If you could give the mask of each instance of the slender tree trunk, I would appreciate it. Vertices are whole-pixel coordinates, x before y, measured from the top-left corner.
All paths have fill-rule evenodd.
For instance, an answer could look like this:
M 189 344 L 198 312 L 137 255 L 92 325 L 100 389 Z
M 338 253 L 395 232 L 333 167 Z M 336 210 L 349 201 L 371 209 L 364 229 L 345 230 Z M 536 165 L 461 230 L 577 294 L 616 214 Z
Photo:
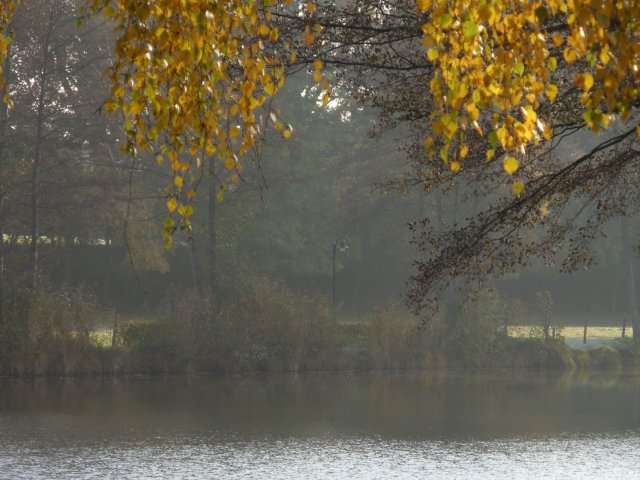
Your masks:
M 640 314 L 638 306 L 636 281 L 637 275 L 637 269 L 634 258 L 629 263 L 629 293 L 631 304 L 631 308 L 632 312 L 631 316 L 632 322 L 634 343 L 640 344 Z
M 188 252 L 190 264 L 193 286 L 198 294 L 198 295 L 202 296 L 202 289 L 199 272 L 197 267 L 195 242 L 193 239 L 189 239 L 187 243 Z
M 36 129 L 36 136 L 35 140 L 31 184 L 31 232 L 30 255 L 30 281 L 32 293 L 36 291 L 38 285 L 39 265 L 39 244 L 38 240 L 39 234 L 39 192 L 40 172 L 44 139 L 44 127 L 47 83 L 49 74 L 48 70 L 50 37 L 52 32 L 53 22 L 49 22 L 47 33 L 41 46 L 42 54 L 42 65 L 39 74 L 39 90 L 37 104 Z
M 211 300 L 215 302 L 215 298 L 217 294 L 217 243 L 216 220 L 216 209 L 217 197 L 219 186 L 214 171 L 215 164 L 213 155 L 209 158 L 208 173 L 208 207 L 207 211 L 208 215 L 208 254 L 209 260 L 208 264 L 209 290 Z
M 460 305 L 461 300 L 458 295 L 458 291 L 459 283 L 456 277 L 451 279 L 447 294 L 446 320 L 447 324 L 449 338 L 453 338 L 462 335 L 459 327 L 463 325 L 462 321 Z M 448 194 L 453 196 L 453 204 L 448 215 L 451 226 L 456 226 L 458 219 L 459 189 L 456 185 L 453 191 Z M 444 215 L 443 197 L 441 197 L 439 203 L 440 215 L 442 219 Z M 442 231 L 444 231 L 444 220 L 441 220 L 442 224 Z
M 6 321 L 4 313 L 4 219 L 4 198 L 5 194 L 4 177 L 4 158 L 8 117 L 8 105 L 3 101 L 8 91 L 9 76 L 11 65 L 11 44 L 7 49 L 7 54 L 2 69 L 5 80 L 5 84 L 0 92 L 0 326 L 4 325 Z
M 36 142 L 34 150 L 34 154 L 32 172 L 30 197 L 31 201 L 30 230 L 31 237 L 30 248 L 30 284 L 32 292 L 36 292 L 38 281 L 38 273 L 39 247 L 38 243 L 39 231 L 39 213 L 38 209 L 39 185 L 39 176 L 41 160 L 42 146 L 42 140 L 41 136 L 42 132 L 41 116 L 39 111 L 38 120 Z
M 632 242 L 629 237 L 628 226 L 628 219 L 624 216 L 621 220 L 622 234 L 622 240 L 624 251 L 624 258 L 628 268 L 628 294 L 630 314 L 633 331 L 633 339 L 636 344 L 640 343 L 640 310 L 638 306 L 637 291 L 637 261 L 634 254 Z

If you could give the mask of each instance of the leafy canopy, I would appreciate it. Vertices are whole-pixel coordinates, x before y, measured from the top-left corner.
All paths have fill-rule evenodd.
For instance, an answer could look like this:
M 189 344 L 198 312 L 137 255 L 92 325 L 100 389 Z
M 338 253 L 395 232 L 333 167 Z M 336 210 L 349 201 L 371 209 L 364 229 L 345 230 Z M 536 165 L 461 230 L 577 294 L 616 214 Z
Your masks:
M 461 169 L 470 150 L 474 134 L 488 140 L 487 159 L 501 154 L 504 171 L 513 176 L 526 159 L 528 146 L 552 138 L 553 130 L 544 108 L 561 95 L 563 86 L 555 73 L 560 62 L 571 66 L 569 82 L 579 91 L 584 123 L 595 132 L 607 127 L 615 115 L 627 121 L 638 98 L 640 78 L 640 6 L 637 0 L 481 0 L 416 0 L 418 11 L 424 15 L 423 40 L 427 56 L 436 68 L 429 84 L 435 107 L 431 119 L 431 134 L 424 143 L 429 154 L 436 153 L 454 171 Z M 105 104 L 106 110 L 121 114 L 128 140 L 125 149 L 134 155 L 139 149 L 154 151 L 157 163 L 168 163 L 172 176 L 167 203 L 168 212 L 180 215 L 183 227 L 189 229 L 190 201 L 195 194 L 195 178 L 205 156 L 215 155 L 225 164 L 231 182 L 238 182 L 241 156 L 254 146 L 261 130 L 254 112 L 283 86 L 286 63 L 294 57 L 273 21 L 271 10 L 292 2 L 273 0 L 160 0 L 153 2 L 133 0 L 86 0 L 90 12 L 100 12 L 114 22 L 118 36 L 115 47 L 115 60 L 108 73 L 112 83 L 112 96 Z M 0 1 L 0 61 L 6 55 L 8 44 L 7 28 L 17 0 Z M 313 45 L 317 31 L 308 23 L 303 41 L 309 46 Z M 316 60 L 314 78 L 329 90 L 322 76 L 323 62 Z M 168 242 L 176 223 L 167 220 L 164 239 Z M 304 15 L 313 16 L 317 6 L 311 2 L 304 7 Z M 512 187 L 518 196 L 525 186 L 517 180 Z M 274 121 L 287 138 L 292 129 Z
M 16 6 L 13 0 L 5 0 L 0 3 L 0 90 L 4 89 L 5 81 L 3 69 L 8 51 L 10 40 L 8 29 L 12 16 L 15 10 Z M 8 98 L 6 95 L 2 100 L 8 103 Z
M 538 0 L 530 1 L 496 0 L 471 1 L 465 0 L 417 0 L 418 10 L 429 16 L 423 27 L 423 41 L 429 58 L 437 68 L 430 83 L 435 105 L 432 120 L 433 136 L 425 139 L 425 147 L 431 155 L 437 150 L 439 157 L 455 171 L 459 170 L 469 150 L 468 139 L 471 131 L 487 139 L 491 146 L 487 153 L 488 160 L 497 153 L 505 153 L 503 168 L 510 175 L 514 174 L 527 156 L 527 146 L 552 138 L 552 126 L 543 117 L 543 104 L 554 103 L 560 89 L 553 75 L 560 61 L 570 65 L 573 72 L 569 81 L 579 90 L 584 122 L 594 132 L 607 127 L 615 114 L 626 121 L 638 99 L 640 78 L 640 3 L 636 0 Z M 515 181 L 513 187 L 518 196 L 522 190 L 523 184 Z

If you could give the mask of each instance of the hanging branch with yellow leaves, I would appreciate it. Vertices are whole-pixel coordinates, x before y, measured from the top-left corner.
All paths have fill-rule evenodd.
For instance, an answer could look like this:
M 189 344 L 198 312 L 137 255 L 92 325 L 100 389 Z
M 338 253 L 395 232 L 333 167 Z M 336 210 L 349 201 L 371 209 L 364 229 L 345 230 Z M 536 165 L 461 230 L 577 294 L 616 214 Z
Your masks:
M 93 13 L 100 12 L 114 23 L 118 36 L 115 47 L 115 61 L 107 72 L 112 84 L 111 98 L 104 103 L 105 111 L 122 114 L 127 140 L 125 150 L 135 156 L 139 150 L 154 152 L 157 163 L 170 165 L 173 181 L 168 192 L 167 207 L 169 214 L 178 214 L 182 229 L 190 229 L 189 217 L 193 211 L 189 204 L 195 193 L 191 186 L 204 157 L 216 155 L 230 174 L 230 181 L 235 182 L 242 167 L 240 160 L 254 145 L 260 132 L 255 111 L 283 86 L 286 46 L 278 44 L 279 30 L 270 24 L 273 1 L 256 2 L 244 0 L 160 0 L 153 2 L 140 2 L 136 0 L 90 0 L 89 7 Z M 176 228 L 174 220 L 166 219 L 164 233 L 165 245 L 170 246 L 172 233 Z
M 503 154 L 503 169 L 512 176 L 527 158 L 527 147 L 552 137 L 552 127 L 541 113 L 541 105 L 555 102 L 559 89 L 551 80 L 559 62 L 571 63 L 574 74 L 570 80 L 581 92 L 580 99 L 585 124 L 594 132 L 607 127 L 615 115 L 628 121 L 633 107 L 638 101 L 640 82 L 640 3 L 636 0 L 536 0 L 532 1 L 488 0 L 473 2 L 466 0 L 417 0 L 418 11 L 429 16 L 423 27 L 423 39 L 428 58 L 437 68 L 430 84 L 435 106 L 431 119 L 433 135 L 424 141 L 429 156 L 436 153 L 454 171 L 461 169 L 469 150 L 467 140 L 471 129 L 488 140 L 491 148 L 485 153 L 488 160 L 498 153 Z M 513 189 L 518 196 L 525 187 L 521 181 L 514 181 Z M 482 125 L 489 125 L 485 132 Z

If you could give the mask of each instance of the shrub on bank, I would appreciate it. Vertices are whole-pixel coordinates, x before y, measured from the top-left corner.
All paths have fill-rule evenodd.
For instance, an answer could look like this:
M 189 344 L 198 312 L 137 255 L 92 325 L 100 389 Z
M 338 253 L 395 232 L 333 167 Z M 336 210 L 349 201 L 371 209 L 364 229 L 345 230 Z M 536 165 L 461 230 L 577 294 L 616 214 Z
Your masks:
M 127 370 L 148 372 L 169 371 L 203 371 L 216 372 L 325 370 L 345 367 L 342 362 L 344 341 L 343 335 L 326 300 L 294 295 L 280 284 L 265 278 L 257 278 L 235 286 L 233 296 L 225 295 L 215 299 L 195 292 L 185 292 L 170 299 L 157 321 L 123 326 L 120 333 L 123 345 L 131 353 Z
M 3 324 L 0 328 L 0 374 L 9 375 L 42 375 L 51 374 L 68 375 L 84 373 L 102 373 L 108 370 L 107 365 L 112 362 L 90 338 L 95 326 L 94 322 L 97 317 L 97 309 L 93 298 L 82 289 L 55 289 L 44 285 L 34 296 L 29 297 L 19 290 L 11 292 L 10 301 L 5 305 Z
M 565 371 L 576 369 L 577 365 L 574 356 L 574 351 L 561 341 L 555 340 L 546 340 L 535 338 L 514 338 L 505 336 L 503 340 L 503 355 L 497 360 L 500 365 L 505 368 L 528 369 L 545 369 Z
M 428 333 L 421 325 L 419 320 L 391 309 L 381 310 L 371 317 L 347 322 L 337 320 L 327 300 L 295 295 L 278 283 L 264 279 L 255 279 L 236 288 L 234 298 L 216 302 L 209 297 L 190 292 L 173 297 L 165 308 L 168 313 L 152 322 L 134 322 L 120 327 L 119 340 L 128 353 L 127 371 L 148 373 L 196 371 L 217 372 L 267 371 L 306 371 L 428 368 L 444 366 L 443 355 L 428 344 Z
M 597 348 L 589 350 L 588 353 L 592 368 L 611 370 L 614 369 L 618 369 L 622 367 L 622 360 L 619 351 L 609 346 L 602 346 Z
M 115 333 L 115 342 L 95 341 L 93 334 L 99 311 L 91 296 L 81 290 L 69 291 L 42 289 L 23 310 L 11 310 L 0 330 L 0 374 L 9 375 L 149 373 L 352 370 L 462 367 L 572 370 L 577 369 L 608 369 L 637 365 L 638 349 L 627 341 L 618 349 L 603 347 L 589 351 L 572 350 L 560 340 L 551 338 L 512 338 L 503 333 L 500 321 L 493 317 L 476 324 L 473 316 L 460 316 L 452 326 L 434 321 L 423 325 L 420 320 L 390 308 L 381 310 L 365 319 L 338 320 L 327 300 L 296 295 L 277 282 L 263 277 L 227 285 L 227 292 L 215 299 L 195 292 L 185 292 L 168 299 L 154 320 L 135 320 L 119 324 Z

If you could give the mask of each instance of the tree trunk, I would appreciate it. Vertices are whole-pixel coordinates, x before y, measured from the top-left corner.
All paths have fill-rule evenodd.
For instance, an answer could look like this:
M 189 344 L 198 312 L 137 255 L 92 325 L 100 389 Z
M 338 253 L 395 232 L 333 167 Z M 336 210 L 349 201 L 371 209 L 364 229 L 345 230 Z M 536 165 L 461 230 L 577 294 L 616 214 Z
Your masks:
M 6 321 L 3 308 L 4 302 L 4 211 L 3 213 L 5 191 L 3 174 L 5 145 L 8 120 L 8 107 L 4 100 L 8 90 L 9 77 L 11 65 L 10 61 L 11 55 L 11 44 L 7 48 L 6 57 L 2 67 L 5 83 L 0 93 L 0 326 L 4 325 Z
M 638 308 L 636 283 L 637 271 L 637 268 L 633 257 L 629 263 L 629 293 L 633 334 L 634 343 L 640 344 L 640 312 Z
M 49 22 L 47 33 L 41 46 L 42 54 L 42 65 L 39 73 L 38 84 L 39 91 L 38 96 L 36 124 L 36 136 L 34 146 L 34 152 L 31 183 L 31 232 L 30 255 L 30 284 L 32 293 L 36 291 L 38 285 L 39 265 L 39 244 L 38 240 L 39 234 L 39 191 L 40 173 L 42 152 L 44 144 L 44 130 L 46 95 L 48 77 L 50 37 L 52 32 L 53 22 Z
M 202 293 L 202 288 L 199 274 L 197 266 L 196 255 L 195 242 L 193 239 L 189 239 L 187 243 L 188 252 L 190 263 L 193 286 L 196 290 L 197 294 L 201 296 L 203 292 Z
M 215 165 L 215 159 L 212 155 L 209 159 L 208 172 L 208 240 L 208 255 L 209 259 L 208 264 L 209 290 L 211 301 L 215 303 L 215 298 L 217 294 L 217 250 L 216 215 L 216 208 L 217 196 L 219 188 L 218 182 L 216 178 L 214 169 Z
M 637 267 L 635 255 L 633 251 L 633 245 L 629 237 L 628 226 L 628 219 L 624 216 L 621 220 L 622 240 L 624 251 L 623 258 L 628 267 L 628 283 L 627 287 L 631 322 L 633 330 L 633 335 L 634 343 L 640 344 L 640 312 L 638 305 L 636 281 L 637 277 Z

